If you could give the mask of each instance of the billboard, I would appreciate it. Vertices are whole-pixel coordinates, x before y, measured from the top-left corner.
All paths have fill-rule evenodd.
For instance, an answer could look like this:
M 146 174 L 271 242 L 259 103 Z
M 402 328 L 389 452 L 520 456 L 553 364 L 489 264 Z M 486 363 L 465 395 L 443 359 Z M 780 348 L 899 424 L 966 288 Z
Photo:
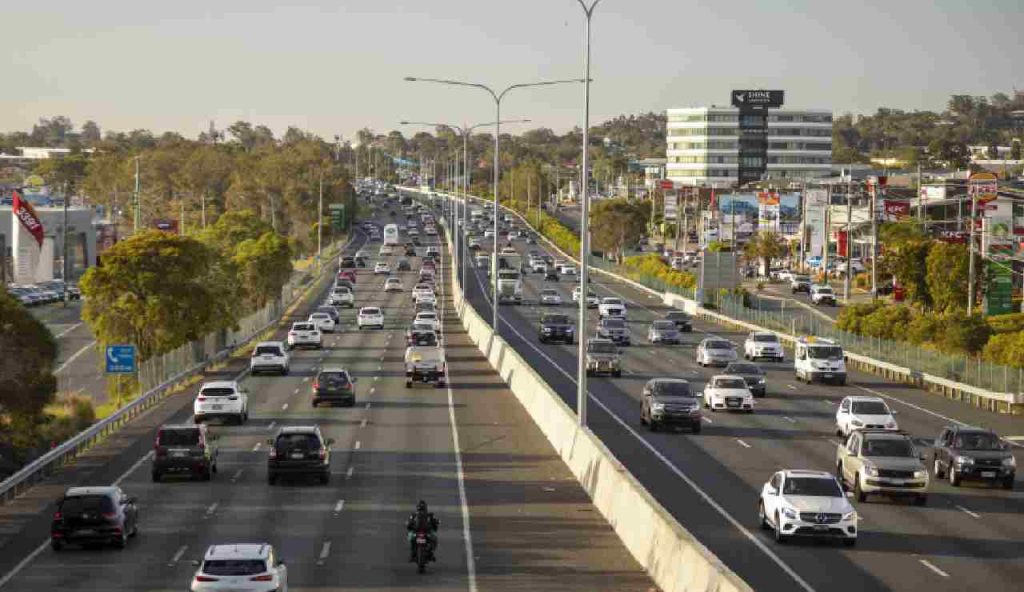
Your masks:
M 789 234 L 798 234 L 801 216 L 800 205 L 800 195 L 795 193 L 789 194 L 773 192 L 764 199 L 764 205 L 756 193 L 716 194 L 719 219 L 735 214 L 738 228 L 749 222 L 749 228 Z M 738 238 L 744 238 L 742 230 L 738 230 Z
M 676 220 L 678 217 L 678 193 L 675 191 L 666 191 L 664 197 L 664 202 L 663 219 L 667 221 L 670 220 Z
M 892 221 L 897 221 L 910 215 L 911 206 L 909 202 L 889 199 L 885 199 L 883 202 L 883 220 Z
M 734 90 L 731 94 L 731 102 L 732 106 L 742 109 L 771 108 L 777 108 L 782 106 L 784 102 L 784 90 Z

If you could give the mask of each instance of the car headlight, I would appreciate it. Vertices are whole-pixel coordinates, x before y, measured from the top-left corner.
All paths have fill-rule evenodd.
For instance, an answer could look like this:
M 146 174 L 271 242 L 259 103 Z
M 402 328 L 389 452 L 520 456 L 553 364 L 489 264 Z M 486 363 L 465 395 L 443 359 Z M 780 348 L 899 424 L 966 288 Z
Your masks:
M 927 477 L 928 476 L 928 472 L 924 470 L 918 470 L 914 472 L 914 478 L 917 479 L 923 479 Z
M 799 514 L 795 509 L 783 507 L 782 509 L 782 513 L 785 517 L 793 520 L 798 519 Z
M 873 477 L 878 477 L 878 471 L 876 467 L 868 465 L 864 465 L 864 471 L 866 475 Z
M 851 510 L 851 511 L 842 515 L 842 521 L 846 521 L 857 520 L 858 516 L 855 510 Z
M 551 328 L 547 327 L 543 327 L 542 330 L 545 333 L 549 333 L 551 330 Z
M 975 461 L 972 457 L 958 456 L 956 459 L 956 463 L 960 465 L 973 465 Z
M 886 423 L 886 428 L 889 429 L 897 429 L 897 425 L 895 421 L 890 421 Z
M 1002 461 L 1002 465 L 1005 467 L 1014 467 L 1016 466 L 1015 457 L 1011 456 L 1010 457 L 1004 458 Z
M 665 407 L 663 403 L 655 403 L 652 405 L 652 409 L 656 411 L 663 411 Z
M 856 427 L 863 427 L 864 423 L 859 420 L 853 419 L 850 424 Z
M 758 384 L 764 384 L 766 383 L 766 379 L 764 378 L 759 378 L 757 381 Z

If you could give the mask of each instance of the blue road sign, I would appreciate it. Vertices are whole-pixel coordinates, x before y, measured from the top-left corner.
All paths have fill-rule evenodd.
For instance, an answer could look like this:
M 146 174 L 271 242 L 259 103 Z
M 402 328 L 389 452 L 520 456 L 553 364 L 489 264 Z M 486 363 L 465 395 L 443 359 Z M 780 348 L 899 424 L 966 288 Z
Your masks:
M 111 374 L 119 374 L 121 373 L 132 374 L 137 372 L 136 355 L 136 349 L 134 345 L 112 345 L 106 347 L 105 360 L 106 358 L 106 373 Z

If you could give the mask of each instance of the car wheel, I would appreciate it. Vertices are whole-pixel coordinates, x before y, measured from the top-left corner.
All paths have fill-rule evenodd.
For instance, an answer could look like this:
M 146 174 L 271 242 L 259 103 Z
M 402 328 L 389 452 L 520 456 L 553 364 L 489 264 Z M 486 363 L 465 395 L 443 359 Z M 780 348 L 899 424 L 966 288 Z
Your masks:
M 621 370 L 617 370 L 613 372 L 613 376 L 617 378 L 621 377 L 622 374 Z
M 788 536 L 782 533 L 781 524 L 777 513 L 775 517 L 775 522 L 774 537 L 777 543 L 781 544 L 785 544 L 788 540 Z
M 860 474 L 854 475 L 854 495 L 858 502 L 865 503 L 867 502 L 868 494 L 862 490 L 861 485 L 861 479 Z
M 64 546 L 63 542 L 57 539 L 51 539 L 50 545 L 51 549 L 58 552 L 62 550 Z
M 412 387 L 412 382 L 410 381 L 406 381 L 405 386 L 407 389 Z
M 700 434 L 702 430 L 702 427 L 700 423 L 698 423 L 693 425 L 692 429 L 692 433 L 695 434 Z
M 936 478 L 943 478 L 945 474 L 942 470 L 940 462 L 938 458 L 933 458 L 933 473 Z
M 951 465 L 948 471 L 948 477 L 950 485 L 957 487 L 961 484 L 961 475 L 957 474 L 955 466 Z
M 1002 484 L 1003 489 L 1010 490 L 1014 489 L 1015 481 L 1013 476 L 1010 476 L 1003 479 Z
M 200 474 L 200 481 L 210 481 L 212 477 L 212 470 L 209 468 L 205 468 Z
M 127 547 L 128 539 L 128 534 L 122 530 L 120 536 L 113 541 L 115 548 L 122 550 Z
M 330 479 L 330 473 L 325 473 L 320 476 L 320 482 L 322 485 L 326 485 L 329 483 Z
M 915 505 L 920 506 L 926 506 L 927 504 L 927 495 L 920 495 L 916 497 L 914 501 Z
M 770 526 L 767 521 L 763 505 L 763 501 L 759 501 L 758 506 L 758 517 L 759 525 L 762 530 L 769 530 Z
M 843 435 L 841 428 L 837 426 L 836 430 L 835 431 L 835 435 L 839 437 L 842 437 Z
M 856 544 L 857 540 L 858 539 L 850 537 L 852 538 L 847 538 L 843 539 L 843 545 L 847 547 L 854 547 Z
M 272 485 L 271 486 L 275 485 L 277 480 L 277 476 L 271 473 L 269 473 L 267 479 L 268 485 Z
M 648 427 L 651 432 L 657 432 L 659 427 L 655 421 L 652 420 L 648 422 Z

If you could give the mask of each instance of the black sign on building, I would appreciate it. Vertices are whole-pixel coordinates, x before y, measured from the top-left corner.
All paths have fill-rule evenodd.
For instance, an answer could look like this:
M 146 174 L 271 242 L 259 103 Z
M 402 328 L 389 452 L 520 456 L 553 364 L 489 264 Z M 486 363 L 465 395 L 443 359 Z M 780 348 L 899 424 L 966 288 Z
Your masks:
M 731 104 L 739 109 L 738 168 L 738 181 L 739 185 L 761 180 L 767 168 L 768 129 L 767 122 L 767 109 L 781 107 L 784 100 L 784 90 L 739 90 L 731 92 Z

